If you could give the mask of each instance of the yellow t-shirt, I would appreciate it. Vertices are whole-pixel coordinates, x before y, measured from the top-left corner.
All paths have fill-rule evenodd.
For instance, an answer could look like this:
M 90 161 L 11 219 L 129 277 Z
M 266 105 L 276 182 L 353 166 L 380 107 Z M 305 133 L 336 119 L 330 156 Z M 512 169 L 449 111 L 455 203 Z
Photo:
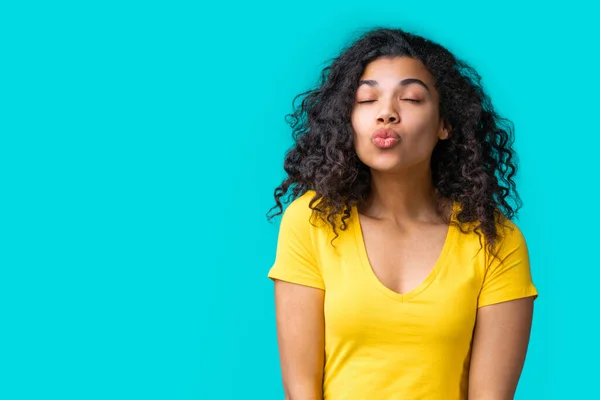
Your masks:
M 477 233 L 463 233 L 451 223 L 441 254 L 431 273 L 418 287 L 405 294 L 398 294 L 380 283 L 369 264 L 356 209 L 347 221 L 349 227 L 331 244 L 333 233 L 330 227 L 311 218 L 309 202 L 316 193 L 309 191 L 292 202 L 282 215 L 275 263 L 268 273 L 269 277 L 325 290 L 325 364 L 323 390 L 325 400 L 403 399 L 462 400 L 467 398 L 468 378 L 472 336 L 478 307 L 530 296 L 538 296 L 531 277 L 527 247 L 523 235 L 515 224 L 507 220 L 510 230 L 500 232 L 506 236 L 498 243 L 500 263 L 481 249 Z M 453 220 L 459 206 L 455 202 Z

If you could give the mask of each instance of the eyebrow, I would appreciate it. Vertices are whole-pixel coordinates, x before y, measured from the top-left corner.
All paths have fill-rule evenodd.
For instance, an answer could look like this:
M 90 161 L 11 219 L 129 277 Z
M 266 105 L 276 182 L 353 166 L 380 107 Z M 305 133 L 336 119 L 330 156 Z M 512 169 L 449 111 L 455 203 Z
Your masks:
M 400 86 L 406 86 L 412 84 L 418 84 L 422 86 L 428 91 L 429 91 L 429 87 L 421 80 L 416 78 L 409 78 L 401 80 L 398 84 Z M 362 84 L 367 85 L 373 87 L 374 87 L 378 86 L 378 82 L 375 80 L 360 80 L 359 82 L 359 86 L 364 85 Z

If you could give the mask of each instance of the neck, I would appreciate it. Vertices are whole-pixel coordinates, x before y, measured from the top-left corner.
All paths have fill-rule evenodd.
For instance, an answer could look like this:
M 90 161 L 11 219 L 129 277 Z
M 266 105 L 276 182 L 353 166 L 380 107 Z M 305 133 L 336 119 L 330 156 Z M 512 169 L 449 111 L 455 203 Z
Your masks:
M 440 212 L 438 206 L 439 198 L 432 181 L 430 168 L 407 170 L 400 173 L 390 173 L 371 170 L 371 191 L 361 213 L 373 218 L 392 220 L 397 222 L 418 221 L 440 221 Z

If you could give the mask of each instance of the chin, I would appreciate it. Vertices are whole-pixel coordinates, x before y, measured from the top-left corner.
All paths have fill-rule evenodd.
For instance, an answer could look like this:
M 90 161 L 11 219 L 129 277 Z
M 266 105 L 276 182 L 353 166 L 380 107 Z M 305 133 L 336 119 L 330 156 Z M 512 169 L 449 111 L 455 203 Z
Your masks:
M 385 172 L 390 173 L 397 172 L 402 170 L 402 162 L 398 159 L 393 159 L 391 158 L 387 159 L 383 159 L 382 158 L 375 160 L 368 160 L 368 162 L 364 162 L 370 169 L 379 172 Z

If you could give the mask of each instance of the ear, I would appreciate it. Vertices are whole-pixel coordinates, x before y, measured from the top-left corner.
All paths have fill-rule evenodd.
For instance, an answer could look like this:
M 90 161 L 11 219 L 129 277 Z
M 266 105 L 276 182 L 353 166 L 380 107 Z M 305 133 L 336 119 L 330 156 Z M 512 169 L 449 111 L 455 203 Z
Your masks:
M 438 134 L 438 138 L 441 140 L 445 140 L 449 138 L 450 137 L 451 129 L 451 128 L 447 123 L 443 122 L 440 128 L 440 130 Z

